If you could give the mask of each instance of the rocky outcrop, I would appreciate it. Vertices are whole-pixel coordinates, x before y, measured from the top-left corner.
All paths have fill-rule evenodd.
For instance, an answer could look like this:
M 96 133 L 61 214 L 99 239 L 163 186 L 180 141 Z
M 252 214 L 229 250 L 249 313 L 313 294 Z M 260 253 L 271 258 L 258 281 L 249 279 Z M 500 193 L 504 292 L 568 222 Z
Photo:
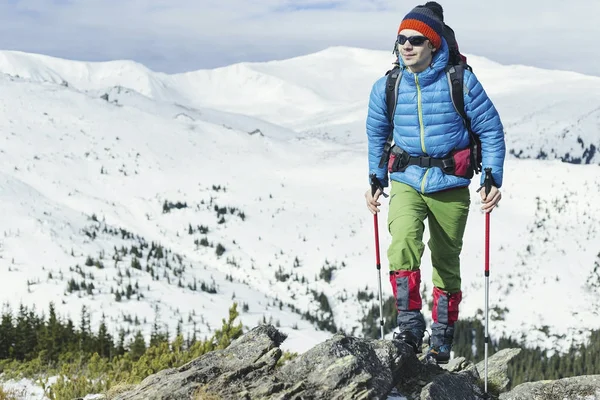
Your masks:
M 552 381 L 545 381 L 525 383 L 519 385 L 509 392 L 500 394 L 500 400 L 591 400 L 600 399 L 600 375 L 594 375 L 592 376 L 581 376 L 568 378 Z
M 521 349 L 503 349 L 494 354 L 492 358 L 492 363 L 488 358 L 488 384 L 490 387 L 494 387 L 497 392 L 504 392 L 509 387 L 510 381 L 507 374 L 509 362 L 520 353 Z M 484 361 L 477 363 L 476 368 L 480 376 L 484 377 L 485 367 Z
M 334 400 L 357 399 L 387 399 L 390 393 L 400 394 L 410 400 L 469 400 L 483 399 L 483 364 L 472 365 L 463 358 L 456 358 L 443 368 L 429 364 L 418 358 L 407 344 L 393 340 L 372 340 L 338 334 L 283 365 L 277 365 L 283 353 L 278 346 L 287 338 L 272 325 L 260 325 L 234 341 L 228 348 L 208 353 L 178 368 L 165 370 L 147 378 L 133 389 L 115 396 L 114 400 L 243 399 L 287 400 L 330 399 Z M 600 391 L 599 377 L 581 377 L 581 380 L 566 380 L 519 385 L 509 393 L 503 393 L 500 399 L 507 400 L 534 399 L 594 399 L 590 395 Z M 508 349 L 497 353 L 488 359 L 488 387 L 501 391 L 508 387 L 507 367 L 510 360 L 519 353 L 520 349 Z M 559 397 L 544 397 L 553 392 Z M 578 393 L 583 397 L 568 397 Z
M 191 399 L 198 392 L 207 398 L 238 399 L 384 399 L 401 376 L 408 381 L 416 377 L 423 367 L 407 345 L 399 342 L 367 340 L 337 334 L 329 340 L 316 346 L 280 368 L 275 367 L 282 354 L 279 346 L 286 337 L 271 325 L 261 325 L 235 341 L 226 349 L 209 353 L 179 368 L 166 370 L 147 378 L 135 390 L 116 396 L 118 400 Z

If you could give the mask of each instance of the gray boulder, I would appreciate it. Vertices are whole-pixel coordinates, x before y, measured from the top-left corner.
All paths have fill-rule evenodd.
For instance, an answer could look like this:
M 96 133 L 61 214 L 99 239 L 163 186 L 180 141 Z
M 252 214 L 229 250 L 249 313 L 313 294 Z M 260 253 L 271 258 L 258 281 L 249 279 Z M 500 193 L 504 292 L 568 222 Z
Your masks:
M 521 349 L 515 348 L 511 348 L 509 349 L 504 349 L 499 351 L 488 358 L 488 387 L 493 387 L 496 392 L 505 392 L 510 383 L 508 376 L 508 363 L 521 352 Z M 484 377 L 485 367 L 484 361 L 480 361 L 476 366 L 477 371 L 482 378 Z
M 208 353 L 178 368 L 164 370 L 145 379 L 133 390 L 117 395 L 114 400 L 162 400 L 193 399 L 198 392 L 222 394 L 223 398 L 235 398 L 242 399 L 246 397 L 243 393 L 253 390 L 267 394 L 270 387 L 276 387 L 268 384 L 274 380 L 271 374 L 282 352 L 278 347 L 287 337 L 271 326 L 266 325 L 256 328 L 232 343 L 228 348 Z
M 509 392 L 500 394 L 500 400 L 593 400 L 600 399 L 600 375 L 591 375 L 589 376 L 582 376 L 565 378 L 553 381 L 543 381 L 524 383 L 517 386 Z
M 462 371 L 458 373 L 448 373 L 442 374 L 434 378 L 432 382 L 426 385 L 422 390 L 420 400 L 477 400 L 482 399 L 484 394 L 479 385 L 479 378 L 474 370 L 469 371 Z

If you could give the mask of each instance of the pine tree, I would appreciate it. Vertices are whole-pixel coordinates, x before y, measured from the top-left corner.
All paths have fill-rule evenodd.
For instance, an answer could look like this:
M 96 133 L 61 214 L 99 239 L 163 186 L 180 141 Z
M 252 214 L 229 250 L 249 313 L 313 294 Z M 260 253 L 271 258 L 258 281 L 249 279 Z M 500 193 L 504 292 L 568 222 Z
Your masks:
M 125 333 L 124 329 L 121 328 L 119 331 L 119 338 L 115 349 L 115 353 L 117 356 L 125 354 L 126 351 L 125 346 Z
M 43 333 L 40 339 L 40 350 L 46 350 L 46 361 L 54 363 L 58 361 L 60 353 L 65 350 L 63 344 L 65 339 L 61 334 L 61 324 L 56 315 L 55 307 L 53 301 L 49 305 L 49 313 L 48 320 L 43 330 Z
M 80 345 L 79 350 L 85 353 L 92 351 L 92 343 L 90 323 L 89 314 L 85 305 L 82 306 L 81 315 L 79 333 Z
M 14 349 L 13 345 L 15 340 L 15 334 L 14 330 L 12 312 L 10 308 L 7 305 L 2 313 L 0 325 L 0 359 L 5 359 L 12 358 L 13 353 Z
M 129 350 L 131 357 L 133 361 L 137 361 L 146 351 L 146 346 L 144 338 L 141 332 L 142 331 L 138 331 L 135 336 L 133 341 L 129 345 Z
M 33 349 L 32 344 L 28 342 L 28 338 L 32 336 L 32 329 L 28 322 L 27 310 L 25 306 L 21 303 L 16 320 L 14 348 L 14 358 L 20 361 L 25 360 L 27 355 L 30 354 Z
M 105 316 L 106 315 L 102 314 L 102 319 L 99 327 L 98 334 L 96 339 L 97 345 L 96 351 L 101 357 L 110 358 L 114 355 L 114 347 L 111 335 L 109 333 L 105 322 L 106 320 Z
M 167 329 L 164 333 L 159 326 L 159 316 L 157 312 L 154 322 L 151 333 L 149 347 L 156 346 L 162 343 L 169 343 L 169 335 Z
M 234 321 L 239 315 L 237 308 L 237 303 L 234 303 L 229 310 L 229 320 L 222 319 L 222 325 L 221 329 L 217 330 L 214 335 L 217 347 L 217 349 L 223 349 L 227 347 L 234 340 L 241 336 L 243 330 L 241 321 L 238 325 L 234 325 Z
M 72 319 L 68 318 L 66 325 L 62 328 L 62 332 L 61 336 L 63 337 L 63 342 L 65 343 L 64 347 L 66 351 L 75 351 L 79 349 L 79 337 L 76 332 L 74 323 Z

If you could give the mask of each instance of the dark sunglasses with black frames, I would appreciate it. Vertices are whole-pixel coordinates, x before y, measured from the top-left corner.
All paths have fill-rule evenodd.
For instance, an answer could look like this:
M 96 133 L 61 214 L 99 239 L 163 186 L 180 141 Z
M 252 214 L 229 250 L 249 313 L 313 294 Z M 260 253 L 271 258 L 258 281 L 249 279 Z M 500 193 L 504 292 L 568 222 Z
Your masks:
M 398 35 L 397 40 L 397 41 L 400 45 L 404 45 L 407 41 L 413 46 L 422 46 L 428 39 L 427 37 L 420 35 L 412 36 L 408 37 L 404 35 Z

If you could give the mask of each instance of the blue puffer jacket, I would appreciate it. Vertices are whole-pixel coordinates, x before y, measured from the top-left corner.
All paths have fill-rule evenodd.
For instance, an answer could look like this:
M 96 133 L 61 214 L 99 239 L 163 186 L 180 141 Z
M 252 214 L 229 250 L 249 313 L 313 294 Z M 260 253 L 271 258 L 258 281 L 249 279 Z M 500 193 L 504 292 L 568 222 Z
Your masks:
M 469 136 L 461 118 L 452 105 L 450 90 L 445 71 L 449 56 L 447 44 L 444 39 L 442 46 L 434 55 L 431 66 L 424 71 L 414 74 L 404 67 L 398 91 L 397 104 L 394 117 L 394 143 L 413 156 L 428 155 L 435 158 L 445 157 L 454 149 L 462 149 L 469 145 Z M 483 168 L 492 168 L 492 175 L 497 187 L 502 185 L 505 145 L 503 127 L 498 113 L 474 74 L 465 69 L 464 82 L 465 109 L 473 130 L 481 139 Z M 386 140 L 391 128 L 387 118 L 385 95 L 386 77 L 384 76 L 375 82 L 371 92 L 366 127 L 368 138 L 369 174 L 375 173 L 377 177 L 384 187 L 388 186 L 387 168 L 378 168 Z M 422 193 L 430 193 L 452 188 L 468 186 L 471 180 L 461 177 L 445 174 L 437 167 L 427 168 L 411 165 L 403 172 L 390 173 L 390 179 L 407 184 Z M 482 185 L 485 174 L 480 175 Z M 403 67 L 402 58 L 399 64 Z

